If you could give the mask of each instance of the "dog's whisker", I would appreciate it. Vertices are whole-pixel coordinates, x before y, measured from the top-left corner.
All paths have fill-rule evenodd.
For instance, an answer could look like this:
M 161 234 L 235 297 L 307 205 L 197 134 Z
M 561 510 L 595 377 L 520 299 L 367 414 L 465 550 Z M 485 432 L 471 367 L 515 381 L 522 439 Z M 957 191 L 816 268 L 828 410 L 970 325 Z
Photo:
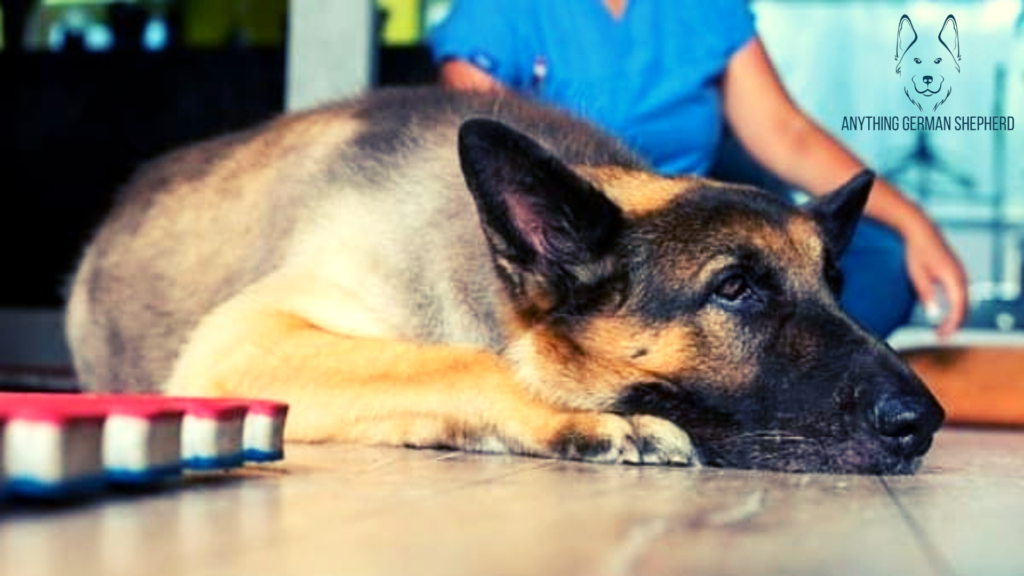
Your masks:
M 799 434 L 775 431 L 755 431 L 753 432 L 748 432 L 735 435 L 733 438 L 738 439 L 768 439 L 792 441 L 811 441 L 812 439 Z

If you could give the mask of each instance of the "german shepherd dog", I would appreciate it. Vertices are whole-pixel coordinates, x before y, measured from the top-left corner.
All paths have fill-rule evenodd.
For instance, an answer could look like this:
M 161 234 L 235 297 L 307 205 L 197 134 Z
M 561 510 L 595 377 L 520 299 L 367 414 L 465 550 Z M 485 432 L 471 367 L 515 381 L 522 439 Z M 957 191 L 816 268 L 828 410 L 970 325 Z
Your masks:
M 799 471 L 911 473 L 945 417 L 935 398 L 893 352 L 846 317 L 835 301 L 842 283 L 835 263 L 852 235 L 874 178 L 864 172 L 803 211 L 757 189 L 689 177 L 657 177 L 618 142 L 584 122 L 507 95 L 484 96 L 425 88 L 384 91 L 316 110 L 284 116 L 257 128 L 186 148 L 144 167 L 127 186 L 78 265 L 67 312 L 67 331 L 78 375 L 87 387 L 100 390 L 155 389 L 178 395 L 266 397 L 288 401 L 292 409 L 287 439 L 303 441 L 340 441 L 512 453 L 610 463 L 707 465 Z
M 946 18 L 942 27 L 936 37 L 919 38 L 909 16 L 902 15 L 897 32 L 896 73 L 905 78 L 906 84 L 904 88 L 905 95 L 918 109 L 923 111 L 924 105 L 932 105 L 932 112 L 936 111 L 949 97 L 952 90 L 953 72 L 960 73 L 960 52 L 957 22 L 951 13 Z

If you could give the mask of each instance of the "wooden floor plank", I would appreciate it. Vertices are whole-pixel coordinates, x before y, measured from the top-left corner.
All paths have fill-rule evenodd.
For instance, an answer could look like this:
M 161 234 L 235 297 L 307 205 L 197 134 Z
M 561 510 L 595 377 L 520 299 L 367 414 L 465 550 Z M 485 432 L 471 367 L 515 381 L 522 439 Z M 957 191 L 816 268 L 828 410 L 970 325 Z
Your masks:
M 939 437 L 929 464 L 915 477 L 886 478 L 886 484 L 928 544 L 952 575 L 1019 576 L 1024 573 L 1024 434 L 1018 431 L 964 430 L 953 434 L 944 434 Z
M 411 574 L 619 575 L 624 574 L 922 574 L 1021 574 L 1019 542 L 1024 532 L 1023 433 L 953 430 L 943 431 L 919 476 L 879 479 L 874 477 L 779 474 L 737 471 L 599 466 L 527 458 L 337 445 L 291 446 L 285 464 L 250 468 L 241 473 L 196 477 L 181 489 L 93 502 L 69 509 L 0 509 L 0 574 L 5 576 L 108 575 Z
M 560 464 L 522 473 L 383 512 L 357 523 L 333 525 L 330 530 L 280 536 L 274 549 L 252 550 L 196 574 L 249 573 L 260 570 L 294 570 L 300 573 L 393 574 L 560 574 L 829 574 L 933 574 L 912 535 L 876 478 L 784 475 L 734 471 L 612 467 Z
M 195 476 L 180 489 L 152 495 L 86 503 L 72 510 L 55 510 L 41 514 L 38 508 L 9 509 L 0 520 L 0 575 L 39 576 L 66 574 L 72 566 L 75 574 L 121 574 L 130 575 L 183 573 L 198 567 L 218 565 L 233 554 L 274 546 L 278 538 L 327 530 L 335 525 L 356 522 L 384 511 L 492 479 L 552 464 L 547 460 L 482 456 L 454 453 L 335 445 L 315 446 L 289 446 L 286 464 L 250 468 L 241 473 Z

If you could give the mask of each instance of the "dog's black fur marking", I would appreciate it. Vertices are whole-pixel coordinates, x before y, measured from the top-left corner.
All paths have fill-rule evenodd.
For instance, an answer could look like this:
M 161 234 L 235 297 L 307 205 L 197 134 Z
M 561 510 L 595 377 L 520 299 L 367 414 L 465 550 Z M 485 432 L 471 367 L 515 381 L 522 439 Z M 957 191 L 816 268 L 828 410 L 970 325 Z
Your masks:
M 352 116 L 365 122 L 365 128 L 353 141 L 357 158 L 364 158 L 367 151 L 386 156 L 411 148 L 414 143 L 409 138 L 411 126 L 430 126 L 439 124 L 454 116 L 460 119 L 487 118 L 499 121 L 521 132 L 529 134 L 548 148 L 566 164 L 597 166 L 619 166 L 636 169 L 644 168 L 646 164 L 614 138 L 584 121 L 567 116 L 564 112 L 538 107 L 536 103 L 529 103 L 512 94 L 503 95 L 497 100 L 492 96 L 473 93 L 440 91 L 433 88 L 379 89 L 372 100 L 362 101 Z

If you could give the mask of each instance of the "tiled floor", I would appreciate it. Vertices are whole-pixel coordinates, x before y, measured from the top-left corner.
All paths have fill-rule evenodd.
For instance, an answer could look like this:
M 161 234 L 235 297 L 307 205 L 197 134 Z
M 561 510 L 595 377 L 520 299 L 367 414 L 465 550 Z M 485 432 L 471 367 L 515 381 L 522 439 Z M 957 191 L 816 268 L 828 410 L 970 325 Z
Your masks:
M 0 513 L 0 574 L 7 575 L 289 574 L 588 575 L 649 574 L 912 574 L 1024 575 L 1024 431 L 943 430 L 921 473 L 912 477 L 820 476 L 731 471 L 598 466 L 523 458 L 336 445 L 290 446 L 286 463 L 228 475 L 195 478 L 179 488 L 156 494 L 127 496 L 65 509 L 8 508 Z

